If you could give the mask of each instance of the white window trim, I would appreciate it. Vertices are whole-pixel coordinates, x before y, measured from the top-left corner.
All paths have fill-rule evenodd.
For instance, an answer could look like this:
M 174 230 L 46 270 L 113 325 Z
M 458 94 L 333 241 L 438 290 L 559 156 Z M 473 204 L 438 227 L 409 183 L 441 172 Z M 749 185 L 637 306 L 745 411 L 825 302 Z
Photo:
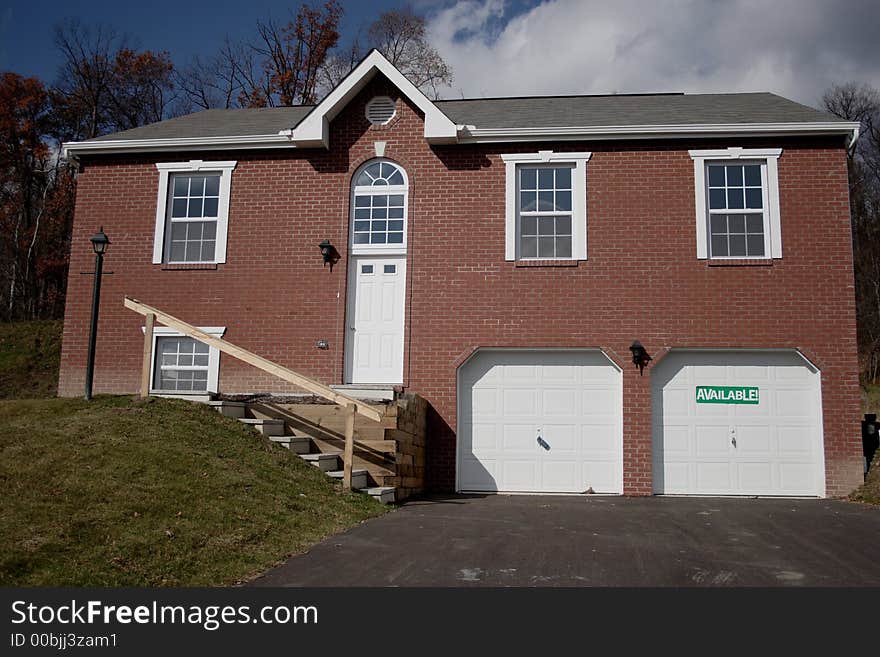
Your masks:
M 158 337 L 190 337 L 170 327 L 154 326 L 151 344 L 150 379 L 150 394 L 191 396 L 218 392 L 220 351 L 209 344 L 209 356 L 207 390 L 203 393 L 199 391 L 171 391 L 155 388 L 154 384 L 155 380 L 156 346 Z M 213 337 L 222 338 L 226 331 L 225 327 L 196 327 Z M 145 333 L 145 327 L 141 326 L 141 332 Z
M 359 186 L 352 184 L 350 192 L 350 215 L 349 248 L 351 255 L 405 255 L 407 251 L 409 224 L 409 177 L 403 166 L 393 160 L 382 157 L 377 157 L 369 160 L 358 167 L 352 178 L 353 182 L 365 168 L 377 162 L 386 162 L 395 166 L 401 173 L 404 179 L 404 185 L 370 186 Z M 404 199 L 403 210 L 403 242 L 399 244 L 354 244 L 354 228 L 356 204 L 355 198 L 358 194 L 365 195 L 403 195 Z
M 154 240 L 153 263 L 158 264 L 165 262 L 165 235 L 167 220 L 167 204 L 169 193 L 169 175 L 175 173 L 219 172 L 221 176 L 220 183 L 215 251 L 215 258 L 210 261 L 201 261 L 193 264 L 218 264 L 226 262 L 226 250 L 231 178 L 231 174 L 237 163 L 236 161 L 213 161 L 191 160 L 187 162 L 156 163 L 159 174 Z
M 518 201 L 516 169 L 519 164 L 573 164 L 572 177 L 572 258 L 554 258 L 561 260 L 587 260 L 586 162 L 591 158 L 592 152 L 567 152 L 539 151 L 535 153 L 502 154 L 501 158 L 505 163 L 506 192 L 505 199 L 505 261 L 517 261 L 517 213 Z
M 782 149 L 751 149 L 734 147 L 725 149 L 703 150 L 689 150 L 694 163 L 697 259 L 709 259 L 706 169 L 707 162 L 720 162 L 740 160 L 758 160 L 766 162 L 766 172 L 765 227 L 769 229 L 765 239 L 769 246 L 769 255 L 765 259 L 782 258 L 781 222 L 780 217 L 778 174 L 778 159 L 782 153 Z

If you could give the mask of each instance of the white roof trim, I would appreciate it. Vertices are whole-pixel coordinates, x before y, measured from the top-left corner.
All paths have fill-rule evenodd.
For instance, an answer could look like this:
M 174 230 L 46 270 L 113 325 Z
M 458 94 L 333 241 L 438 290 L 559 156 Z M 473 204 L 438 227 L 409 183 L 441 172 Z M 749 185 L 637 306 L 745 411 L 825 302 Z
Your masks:
M 98 140 L 78 142 L 66 142 L 62 144 L 62 158 L 84 154 L 103 154 L 117 152 L 147 152 L 178 151 L 195 149 L 202 150 L 224 150 L 285 147 L 293 147 L 288 136 L 277 134 L 264 135 L 176 138 L 121 140 Z
M 456 143 L 458 133 L 456 126 L 445 114 L 402 74 L 377 50 L 372 50 L 339 85 L 335 88 L 294 128 L 290 132 L 290 140 L 299 147 L 329 147 L 329 123 L 379 71 L 384 75 L 425 114 L 424 136 L 430 143 Z
M 458 143 L 531 141 L 553 139 L 559 140 L 639 138 L 643 139 L 676 138 L 684 136 L 756 136 L 814 134 L 818 135 L 843 134 L 851 136 L 851 145 L 857 139 L 860 126 L 859 122 L 797 122 L 791 123 L 696 124 L 656 125 L 565 126 L 537 128 L 502 128 L 482 129 L 471 126 L 461 127 Z

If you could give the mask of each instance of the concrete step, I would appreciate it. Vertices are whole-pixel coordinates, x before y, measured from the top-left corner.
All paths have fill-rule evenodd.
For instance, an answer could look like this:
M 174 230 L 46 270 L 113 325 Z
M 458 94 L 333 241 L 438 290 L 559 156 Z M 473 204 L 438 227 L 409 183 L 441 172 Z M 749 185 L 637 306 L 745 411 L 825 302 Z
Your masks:
M 340 467 L 340 459 L 338 454 L 330 453 L 313 453 L 309 454 L 300 454 L 300 457 L 307 462 L 317 467 L 323 472 L 330 472 L 336 470 Z
M 308 436 L 282 435 L 283 436 L 269 436 L 270 440 L 300 455 L 306 455 L 310 453 L 312 445 L 311 440 Z
M 368 481 L 368 475 L 367 470 L 361 469 L 356 469 L 352 471 L 352 489 L 362 489 L 367 487 Z M 344 470 L 337 470 L 326 472 L 326 474 L 335 479 L 342 481 L 344 477 Z
M 342 385 L 330 385 L 332 389 L 356 399 L 367 401 L 393 401 L 396 397 L 393 385 L 348 384 Z
M 240 421 L 254 428 L 265 436 L 281 436 L 285 435 L 285 424 L 283 420 L 269 419 L 239 418 Z
M 381 503 L 386 504 L 393 503 L 395 500 L 396 487 L 369 487 L 361 489 L 361 492 L 366 493 Z
M 245 417 L 246 413 L 246 404 L 242 402 L 221 401 L 209 401 L 205 403 L 225 416 L 240 419 Z

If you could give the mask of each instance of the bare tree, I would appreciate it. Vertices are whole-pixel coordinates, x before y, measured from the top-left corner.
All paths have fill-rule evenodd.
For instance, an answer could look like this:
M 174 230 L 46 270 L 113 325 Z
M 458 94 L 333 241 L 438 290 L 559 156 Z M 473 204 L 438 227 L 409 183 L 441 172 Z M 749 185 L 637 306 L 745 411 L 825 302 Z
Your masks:
M 384 13 L 367 28 L 368 47 L 375 48 L 380 52 L 414 84 L 434 99 L 438 99 L 440 87 L 451 85 L 453 79 L 452 70 L 428 41 L 425 18 L 413 12 L 410 6 L 400 10 L 391 10 Z
M 241 103 L 250 106 L 313 104 L 316 100 L 322 70 L 329 55 L 339 40 L 338 25 L 343 13 L 341 7 L 336 0 L 328 0 L 320 9 L 304 4 L 293 19 L 285 25 L 280 25 L 273 20 L 257 23 L 258 39 L 252 46 L 254 51 L 262 60 L 262 70 L 258 76 L 253 69 L 244 72 L 245 82 Z
M 845 120 L 861 123 L 861 135 L 859 141 L 848 153 L 850 198 L 857 307 L 857 322 L 859 346 L 863 378 L 873 382 L 880 376 L 880 161 L 880 93 L 866 84 L 850 83 L 835 85 L 824 93 L 822 104 L 825 110 Z
M 173 99 L 173 68 L 169 55 L 163 52 L 138 51 L 128 46 L 127 39 L 112 29 L 103 26 L 87 27 L 75 20 L 69 20 L 55 28 L 55 42 L 63 57 L 56 84 L 52 90 L 53 109 L 57 116 L 57 124 L 65 129 L 62 139 L 89 139 L 109 132 L 128 129 L 163 119 Z
M 199 109 L 227 109 L 237 107 L 245 88 L 246 81 L 255 77 L 249 73 L 254 70 L 254 53 L 249 45 L 232 42 L 228 36 L 218 53 L 211 57 L 195 57 L 188 66 L 175 72 L 175 82 L 180 93 L 179 108 L 187 112 Z

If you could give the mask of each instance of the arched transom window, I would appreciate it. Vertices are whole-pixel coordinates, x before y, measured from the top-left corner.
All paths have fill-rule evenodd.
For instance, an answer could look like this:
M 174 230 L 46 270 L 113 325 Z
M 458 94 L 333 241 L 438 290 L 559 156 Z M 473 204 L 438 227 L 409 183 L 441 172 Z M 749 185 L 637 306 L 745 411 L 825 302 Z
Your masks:
M 352 225 L 352 247 L 354 251 L 377 252 L 401 252 L 405 250 L 408 182 L 405 173 L 398 165 L 386 160 L 375 160 L 366 164 L 354 177 L 353 196 L 354 215 Z

